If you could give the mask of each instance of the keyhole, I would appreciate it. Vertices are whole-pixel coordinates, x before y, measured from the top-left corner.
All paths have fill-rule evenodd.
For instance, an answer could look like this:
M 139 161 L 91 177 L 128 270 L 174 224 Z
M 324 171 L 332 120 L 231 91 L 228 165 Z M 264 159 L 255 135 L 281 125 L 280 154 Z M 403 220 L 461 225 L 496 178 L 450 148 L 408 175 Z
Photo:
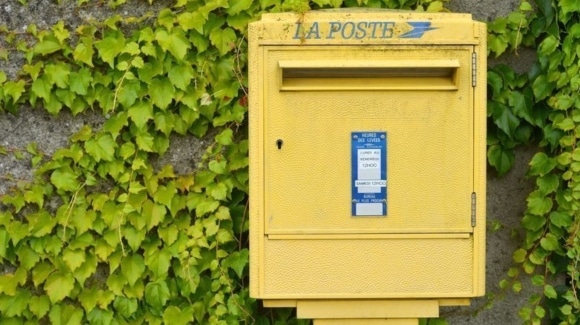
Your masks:
M 279 150 L 280 150 L 283 144 L 283 140 L 282 139 L 278 139 L 277 141 L 276 139 L 276 144 Z

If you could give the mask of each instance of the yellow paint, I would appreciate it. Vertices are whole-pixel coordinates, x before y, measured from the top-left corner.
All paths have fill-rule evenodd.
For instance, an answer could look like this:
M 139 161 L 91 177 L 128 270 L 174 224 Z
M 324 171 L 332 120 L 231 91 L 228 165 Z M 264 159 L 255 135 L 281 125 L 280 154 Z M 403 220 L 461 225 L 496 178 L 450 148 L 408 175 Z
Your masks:
M 316 324 L 361 324 L 358 319 L 367 318 L 377 324 L 416 324 L 416 318 L 435 313 L 441 305 L 465 305 L 470 298 L 483 295 L 485 286 L 485 263 L 486 73 L 485 25 L 473 21 L 470 15 L 361 10 L 337 10 L 292 14 L 265 14 L 261 21 L 250 24 L 249 42 L 250 46 L 249 80 L 250 94 L 250 287 L 252 297 L 266 300 L 264 305 L 272 307 L 296 306 L 300 317 L 317 319 Z M 386 217 L 352 217 L 351 212 L 351 132 L 387 132 L 387 166 L 388 212 Z M 476 224 L 472 226 L 472 192 L 477 197 Z
M 417 317 L 426 318 L 439 316 L 439 312 L 437 300 L 403 300 L 399 301 L 379 300 L 360 300 L 356 301 L 338 300 L 321 300 L 306 300 L 304 301 L 299 301 L 297 305 L 298 310 L 297 317 L 302 318 L 346 319 L 361 318 L 406 318 Z
M 419 320 L 417 319 L 315 319 L 313 325 L 419 325 Z

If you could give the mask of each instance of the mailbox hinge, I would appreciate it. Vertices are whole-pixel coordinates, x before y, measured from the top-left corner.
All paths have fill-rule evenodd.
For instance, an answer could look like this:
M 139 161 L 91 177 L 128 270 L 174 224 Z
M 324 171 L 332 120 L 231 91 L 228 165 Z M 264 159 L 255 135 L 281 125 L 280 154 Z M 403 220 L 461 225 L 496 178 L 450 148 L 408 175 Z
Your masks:
M 476 226 L 476 194 L 474 191 L 471 195 L 471 226 L 474 227 Z
M 472 55 L 472 87 L 476 87 L 477 73 L 477 56 L 476 52 L 473 52 Z

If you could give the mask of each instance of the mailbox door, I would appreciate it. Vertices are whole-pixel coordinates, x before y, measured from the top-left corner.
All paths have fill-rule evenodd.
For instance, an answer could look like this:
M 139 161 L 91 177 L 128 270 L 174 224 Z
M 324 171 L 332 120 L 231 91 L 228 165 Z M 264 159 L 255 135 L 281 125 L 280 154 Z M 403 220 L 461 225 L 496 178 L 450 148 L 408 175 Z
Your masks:
M 293 50 L 271 46 L 263 48 L 265 61 L 264 95 L 264 151 L 265 233 L 269 235 L 282 234 L 471 233 L 471 197 L 473 190 L 474 147 L 473 122 L 474 117 L 471 63 L 473 46 L 453 46 L 416 48 L 411 46 L 383 46 L 353 48 L 297 47 Z M 384 147 L 380 151 L 380 160 L 385 162 L 385 212 L 380 214 L 359 216 L 353 214 L 353 158 L 352 136 L 361 133 L 386 134 Z

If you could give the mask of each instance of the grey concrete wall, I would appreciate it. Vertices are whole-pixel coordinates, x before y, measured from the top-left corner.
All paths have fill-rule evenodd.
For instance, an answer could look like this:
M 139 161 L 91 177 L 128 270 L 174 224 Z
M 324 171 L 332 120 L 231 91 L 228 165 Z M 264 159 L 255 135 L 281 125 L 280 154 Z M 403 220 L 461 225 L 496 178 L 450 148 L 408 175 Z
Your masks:
M 506 274 L 507 269 L 512 265 L 512 254 L 517 246 L 517 237 L 512 236 L 513 230 L 519 227 L 522 214 L 526 206 L 525 199 L 531 188 L 531 182 L 525 178 L 528 162 L 535 151 L 532 147 L 517 151 L 516 167 L 505 176 L 500 178 L 491 170 L 488 176 L 487 218 L 489 222 L 496 221 L 504 225 L 500 230 L 488 233 L 487 248 L 487 292 L 497 297 L 489 310 L 485 307 L 489 301 L 485 298 L 475 299 L 470 307 L 451 307 L 442 309 L 442 315 L 448 319 L 451 324 L 521 324 L 516 312 L 524 304 L 528 293 L 527 289 L 518 296 L 510 291 L 502 292 L 498 287 L 498 283 Z M 19 115 L 0 114 L 0 145 L 12 150 L 23 150 L 29 142 L 37 142 L 40 149 L 49 155 L 59 148 L 66 146 L 68 137 L 84 125 L 88 124 L 98 128 L 103 121 L 98 114 L 85 114 L 74 118 L 66 113 L 53 117 L 42 111 L 23 107 Z M 42 29 L 62 19 L 73 25 L 88 19 L 107 16 L 108 11 L 96 11 L 90 8 L 75 11 L 72 3 L 59 6 L 52 0 L 29 0 L 29 8 L 24 8 L 14 0 L 5 0 L 0 3 L 0 24 L 7 24 L 11 29 L 23 30 L 28 23 L 35 23 Z M 452 11 L 472 13 L 477 20 L 490 21 L 499 16 L 506 15 L 519 5 L 519 0 L 451 0 L 448 6 Z M 173 164 L 178 172 L 190 171 L 207 143 L 187 137 L 177 137 L 171 140 L 172 147 L 163 160 Z M 32 169 L 27 159 L 19 160 L 11 154 L 4 156 L 0 155 L 0 194 L 8 192 L 10 187 L 16 185 L 16 181 L 30 179 L 32 174 Z M 0 61 L 0 69 L 14 76 L 22 62 L 21 58 L 14 56 L 9 62 Z M 534 58 L 530 55 L 525 55 L 516 59 L 504 58 L 508 64 L 517 65 L 517 70 L 524 71 Z M 142 4 L 123 8 L 123 12 L 138 15 L 152 8 Z

